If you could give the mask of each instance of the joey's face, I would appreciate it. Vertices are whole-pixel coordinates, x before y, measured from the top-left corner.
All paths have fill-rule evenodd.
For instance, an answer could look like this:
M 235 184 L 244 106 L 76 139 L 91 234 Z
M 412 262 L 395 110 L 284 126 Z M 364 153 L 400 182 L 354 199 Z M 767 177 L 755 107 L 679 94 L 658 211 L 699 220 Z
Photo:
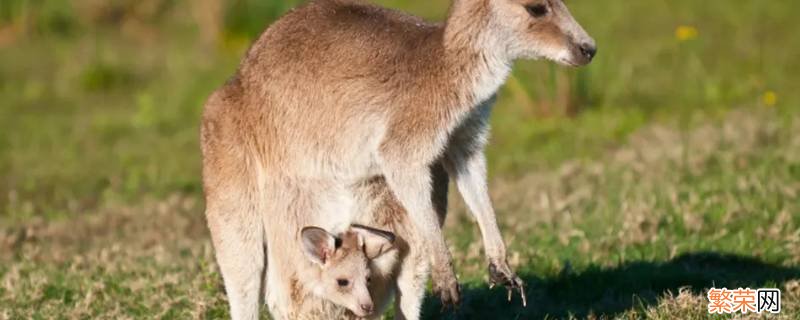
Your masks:
M 376 310 L 369 291 L 371 280 L 370 261 L 393 249 L 394 235 L 388 232 L 357 226 L 353 226 L 345 232 L 335 236 L 322 229 L 314 227 L 304 228 L 302 232 L 303 243 L 306 256 L 320 268 L 319 279 L 315 279 L 314 293 L 321 298 L 325 299 L 337 305 L 345 307 L 359 317 L 365 317 L 370 315 Z
M 352 233 L 346 233 L 340 236 L 341 245 L 332 255 L 328 264 L 321 270 L 321 279 L 322 297 L 338 305 L 344 306 L 358 316 L 367 316 L 371 314 L 374 308 L 372 299 L 369 292 L 370 276 L 369 260 L 359 246 L 357 237 Z
M 545 58 L 564 65 L 575 66 L 585 65 L 592 61 L 597 51 L 595 42 L 575 20 L 562 0 L 490 0 L 492 11 L 492 26 L 508 47 L 509 53 L 515 58 L 534 59 Z

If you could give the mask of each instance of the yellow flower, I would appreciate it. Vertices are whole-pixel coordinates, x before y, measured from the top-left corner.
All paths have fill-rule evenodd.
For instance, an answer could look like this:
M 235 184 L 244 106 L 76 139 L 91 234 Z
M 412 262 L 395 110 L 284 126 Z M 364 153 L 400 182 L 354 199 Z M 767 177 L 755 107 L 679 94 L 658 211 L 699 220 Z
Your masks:
M 770 107 L 774 106 L 777 104 L 778 98 L 777 94 L 773 91 L 766 91 L 762 96 L 762 101 L 765 106 Z
M 682 25 L 684 26 L 679 26 L 675 31 L 675 35 L 678 40 L 681 41 L 686 41 L 691 40 L 697 38 L 697 37 L 699 33 L 696 27 L 690 26 Z

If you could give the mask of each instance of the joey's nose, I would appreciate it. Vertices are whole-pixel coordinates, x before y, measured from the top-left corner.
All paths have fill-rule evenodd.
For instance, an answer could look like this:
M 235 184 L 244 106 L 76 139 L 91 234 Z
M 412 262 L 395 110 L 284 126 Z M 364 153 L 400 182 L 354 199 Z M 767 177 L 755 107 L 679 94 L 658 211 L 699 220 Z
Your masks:
M 581 53 L 586 59 L 591 60 L 595 57 L 597 52 L 597 48 L 596 45 L 589 43 L 584 43 L 579 46 L 579 48 Z
M 363 312 L 367 314 L 371 314 L 373 311 L 373 305 L 371 304 L 361 304 L 360 306 Z

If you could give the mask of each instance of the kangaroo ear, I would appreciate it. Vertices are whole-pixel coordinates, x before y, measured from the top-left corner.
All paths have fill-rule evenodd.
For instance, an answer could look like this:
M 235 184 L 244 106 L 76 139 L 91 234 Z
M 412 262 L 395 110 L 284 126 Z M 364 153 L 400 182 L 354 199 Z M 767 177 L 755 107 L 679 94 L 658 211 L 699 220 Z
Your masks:
M 325 265 L 335 250 L 336 238 L 325 230 L 317 227 L 304 227 L 301 232 L 301 236 L 303 244 L 303 250 L 306 257 L 313 262 L 321 266 Z
M 374 259 L 395 248 L 394 242 L 395 240 L 395 235 L 390 232 L 377 229 L 360 225 L 352 225 L 351 230 L 357 234 L 366 256 L 370 259 Z

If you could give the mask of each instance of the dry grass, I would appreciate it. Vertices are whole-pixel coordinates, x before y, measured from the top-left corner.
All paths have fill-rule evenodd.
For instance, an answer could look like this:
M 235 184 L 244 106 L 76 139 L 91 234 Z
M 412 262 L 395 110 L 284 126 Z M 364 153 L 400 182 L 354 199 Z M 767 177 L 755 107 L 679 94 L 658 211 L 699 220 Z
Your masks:
M 0 318 L 29 319 L 43 316 L 47 318 L 55 316 L 72 319 L 94 318 L 115 319 L 148 318 L 212 318 L 227 307 L 224 298 L 200 206 L 195 198 L 174 196 L 162 201 L 148 200 L 135 207 L 113 204 L 75 219 L 47 222 L 40 220 L 1 230 L 0 239 L 3 265 L 0 289 L 0 304 L 8 306 Z

